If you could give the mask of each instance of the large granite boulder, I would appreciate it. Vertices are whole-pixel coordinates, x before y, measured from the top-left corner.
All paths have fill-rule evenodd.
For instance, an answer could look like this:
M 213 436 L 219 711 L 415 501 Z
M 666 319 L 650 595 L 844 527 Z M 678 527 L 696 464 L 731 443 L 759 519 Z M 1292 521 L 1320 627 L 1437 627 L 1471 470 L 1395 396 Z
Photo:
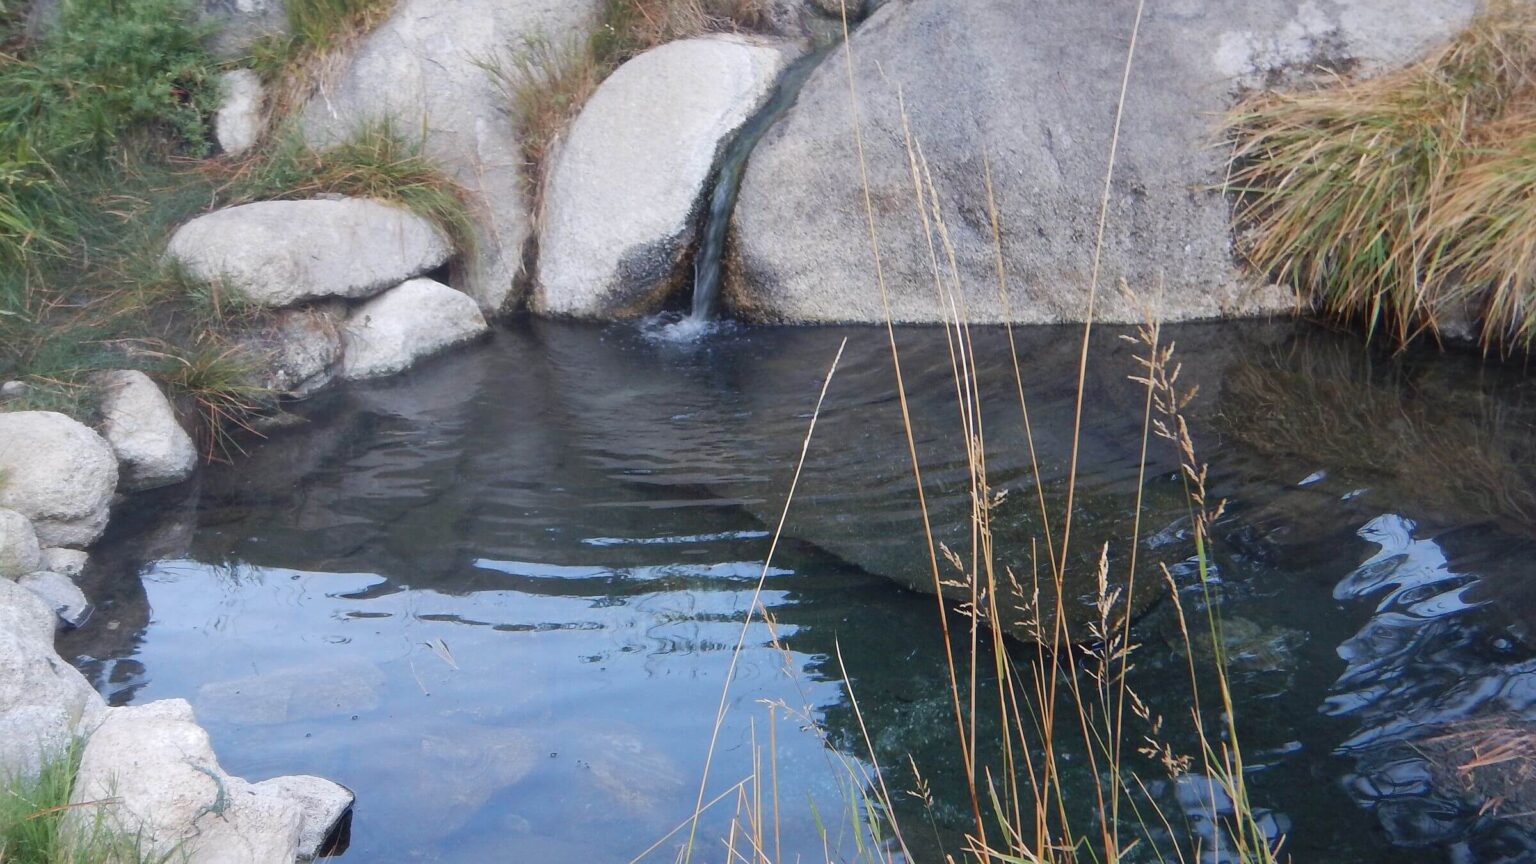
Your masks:
M 676 41 L 641 54 L 617 69 L 594 93 L 571 128 L 548 180 L 533 304 L 536 311 L 554 315 L 604 317 L 650 312 L 688 278 L 687 265 L 695 247 L 718 161 L 731 138 L 771 96 L 777 77 L 796 52 L 784 45 L 724 36 Z
M 361 41 L 346 67 L 307 104 L 302 116 L 306 137 L 317 146 L 337 143 L 367 124 L 387 119 L 401 132 L 423 136 L 423 152 L 476 197 L 478 230 L 474 252 L 463 273 L 463 286 L 488 314 L 501 311 L 512 297 L 531 227 L 528 200 L 520 174 L 523 161 L 514 120 L 508 113 L 508 100 L 484 66 L 535 37 L 557 44 L 584 37 L 599 5 L 598 0 L 462 0 L 447 7 L 439 0 L 403 0 L 390 18 Z
M 324 837 L 330 826 L 306 821 L 340 818 L 347 807 L 315 806 L 308 783 L 303 797 L 285 781 L 253 784 L 227 773 L 220 767 L 207 735 L 184 700 L 173 699 L 111 710 L 84 747 L 70 803 L 94 805 L 71 810 L 68 819 L 81 826 L 103 813 L 107 827 L 139 839 L 143 852 L 153 858 L 169 857 L 192 864 L 274 864 L 296 861 L 304 851 L 300 839 Z M 323 797 L 334 801 L 351 795 L 338 787 Z
M 0 508 L 0 579 L 16 579 L 36 570 L 41 564 L 41 551 L 34 528 L 26 517 L 13 510 Z
M 60 659 L 53 649 L 56 617 L 49 604 L 12 581 L 0 578 L 0 778 L 36 773 L 42 762 L 63 754 L 77 736 L 88 733 L 107 711 L 105 703 L 77 669 Z
M 105 528 L 118 478 L 117 458 L 108 443 L 93 430 L 64 415 L 55 412 L 27 411 L 0 414 L 0 506 L 19 512 L 32 522 L 38 541 L 45 546 L 85 546 L 97 540 Z
M 125 491 L 139 491 L 178 483 L 190 477 L 196 466 L 197 452 L 191 438 L 180 424 L 171 405 L 154 381 L 141 371 L 121 370 L 101 373 L 95 378 L 101 393 L 102 433 L 117 456 L 119 468 L 119 488 Z
M 901 107 L 936 192 L 962 289 L 958 304 L 969 321 L 1080 321 L 1086 310 L 1104 182 L 1136 0 L 908 0 L 881 5 L 852 36 L 854 87 L 891 315 L 897 321 L 929 322 L 943 319 L 947 305 L 935 287 L 933 259 L 950 282 L 948 251 L 937 238 L 931 247 L 914 187 Z M 1123 278 L 1169 320 L 1253 314 L 1291 306 L 1289 294 L 1241 272 L 1234 256 L 1228 204 L 1220 192 L 1224 156 L 1217 143 L 1218 118 L 1241 88 L 1319 64 L 1368 70 L 1405 61 L 1465 23 L 1474 0 L 1431 0 L 1410 4 L 1386 0 L 1176 0 L 1149 4 L 1138 35 L 1109 200 L 1098 295 L 1098 319 L 1136 321 L 1140 314 L 1117 290 Z M 884 316 L 869 243 L 860 162 L 850 124 L 850 88 L 844 55 L 838 51 L 815 72 L 792 109 L 752 154 L 735 214 L 726 299 L 742 317 L 771 321 L 880 321 Z M 989 164 L 1002 230 L 1002 257 L 1009 276 L 1010 300 L 1000 300 L 985 178 Z
M 266 201 L 231 207 L 201 216 L 178 228 L 171 240 L 167 252 L 195 277 L 228 285 L 259 306 L 279 307 L 324 297 L 363 298 L 438 267 L 447 261 L 454 251 L 442 232 L 425 219 L 397 205 L 369 199 L 342 198 L 287 201 Z
M 397 373 L 412 366 L 417 360 L 470 340 L 486 332 L 489 327 L 474 300 L 467 295 L 432 279 L 416 279 L 405 283 L 354 309 L 346 322 L 342 334 L 344 349 L 341 373 L 347 379 L 369 378 Z

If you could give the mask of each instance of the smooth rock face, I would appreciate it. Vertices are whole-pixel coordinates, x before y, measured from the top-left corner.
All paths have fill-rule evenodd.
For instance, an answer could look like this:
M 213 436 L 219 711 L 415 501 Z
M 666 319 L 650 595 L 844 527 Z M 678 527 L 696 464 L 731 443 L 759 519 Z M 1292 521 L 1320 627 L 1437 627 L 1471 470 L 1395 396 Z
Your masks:
M 572 126 L 548 181 L 533 306 L 537 312 L 590 318 L 651 312 L 684 280 L 719 157 L 732 136 L 770 97 L 779 74 L 795 54 L 791 48 L 735 37 L 684 39 L 643 53 L 621 66 L 596 90 Z
M 60 574 L 73 579 L 81 575 L 89 561 L 89 554 L 83 551 L 56 547 L 42 549 L 36 570 L 45 570 Z
M 83 593 L 70 578 L 61 574 L 47 571 L 36 571 L 20 578 L 16 583 L 28 590 L 48 604 L 58 619 L 58 626 L 62 628 L 78 628 L 88 620 L 94 610 Z
M 60 659 L 53 648 L 56 617 L 47 603 L 14 582 L 0 578 L 0 778 L 37 772 L 41 760 L 61 754 L 76 736 L 89 732 L 107 711 L 105 703 L 77 669 Z
M 297 852 L 299 861 L 312 860 L 321 849 L 327 838 L 342 819 L 347 817 L 355 799 L 354 794 L 343 786 L 323 778 L 309 775 L 295 775 L 281 777 L 255 784 L 252 789 L 270 793 L 297 804 L 300 808 L 301 826 Z
M 179 423 L 169 402 L 154 381 L 136 369 L 100 373 L 95 379 L 101 391 L 102 433 L 116 454 L 119 466 L 119 486 L 124 491 L 139 491 L 178 483 L 191 476 L 196 467 L 197 453 L 191 438 Z
M 424 135 L 423 152 L 478 198 L 476 249 L 464 273 L 464 287 L 489 315 L 509 306 L 531 228 L 529 205 L 519 173 L 523 161 L 513 120 L 507 113 L 507 98 L 481 64 L 536 36 L 556 46 L 585 35 L 599 5 L 598 0 L 463 0 L 446 9 L 440 0 L 403 0 L 388 20 L 366 37 L 341 75 L 312 99 L 303 112 L 304 133 L 313 145 L 339 143 L 363 125 L 387 118 L 403 135 Z
M 222 282 L 244 293 L 253 303 L 276 308 L 320 297 L 366 298 L 402 281 L 442 265 L 452 254 L 451 246 L 435 226 L 401 207 L 373 200 L 341 198 L 292 201 L 265 201 L 228 208 L 199 217 L 176 230 L 167 250 L 198 278 Z
M 41 554 L 35 531 L 27 518 L 14 510 L 0 508 L 0 579 L 16 579 L 41 567 Z
M 928 0 L 884 3 L 851 38 L 863 141 L 891 315 L 897 321 L 934 322 L 948 314 L 935 286 L 930 247 L 950 278 L 944 244 L 923 232 L 904 136 L 898 89 L 932 180 L 957 263 L 963 295 L 956 303 L 970 321 L 1079 321 L 1085 316 L 1107 160 L 1136 3 L 1132 0 Z M 1123 278 L 1166 320 L 1239 315 L 1291 308 L 1288 292 L 1258 283 L 1238 270 L 1233 257 L 1229 205 L 1215 187 L 1223 175 L 1216 121 L 1242 86 L 1294 67 L 1353 60 L 1368 69 L 1403 61 L 1455 31 L 1472 12 L 1473 0 L 1429 0 L 1408 5 L 1385 0 L 1175 0 L 1148 5 L 1138 37 L 1110 195 L 1096 310 L 1098 320 L 1136 321 L 1141 312 L 1117 290 Z M 734 220 L 725 298 L 739 315 L 769 321 L 884 321 L 868 232 L 844 57 L 840 51 L 818 68 L 787 115 L 767 135 L 751 156 Z M 1006 306 L 1000 299 L 985 179 L 990 162 L 1010 293 Z
M 30 411 L 0 413 L 0 507 L 12 509 L 31 519 L 38 541 L 44 546 L 86 546 L 97 540 L 105 528 L 118 478 L 117 458 L 108 444 L 98 433 L 60 413 Z
M 84 749 L 71 803 L 111 800 L 102 810 L 112 826 L 125 833 L 138 835 L 150 857 L 172 855 L 191 864 L 272 864 L 294 861 L 297 855 L 302 818 L 298 804 L 225 773 L 213 753 L 207 733 L 197 725 L 189 704 L 174 698 L 137 706 L 111 709 Z M 71 821 L 89 819 L 94 808 L 80 808 L 69 815 Z
M 429 279 L 416 279 L 405 283 L 358 307 L 349 316 L 343 331 L 344 352 L 342 374 L 348 380 L 392 374 L 404 370 L 421 358 L 472 339 L 489 329 L 474 299 L 445 285 Z
M 240 68 L 221 73 L 220 78 L 224 99 L 214 118 L 215 137 L 221 149 L 228 155 L 235 156 L 244 154 L 256 144 L 264 130 L 263 117 L 264 90 L 260 78 L 254 70 Z

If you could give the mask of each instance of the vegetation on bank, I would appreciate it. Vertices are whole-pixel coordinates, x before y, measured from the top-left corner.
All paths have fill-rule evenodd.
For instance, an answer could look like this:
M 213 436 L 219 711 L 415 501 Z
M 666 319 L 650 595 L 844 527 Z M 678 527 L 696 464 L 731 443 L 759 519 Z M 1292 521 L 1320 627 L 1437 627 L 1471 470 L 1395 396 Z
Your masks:
M 218 65 L 203 47 L 206 36 L 185 0 L 78 0 L 63 5 L 60 22 L 40 41 L 27 42 L 11 18 L 0 67 L 0 380 L 21 379 L 28 388 L 2 408 L 58 410 L 89 421 L 95 408 L 91 372 L 116 368 L 141 368 L 162 382 L 185 410 L 195 413 L 207 456 L 219 454 L 227 430 L 269 406 L 274 398 L 253 381 L 260 359 L 247 335 L 263 315 L 222 286 L 195 281 L 163 255 L 165 243 L 176 226 L 209 209 L 251 201 L 335 193 L 395 200 L 436 222 L 464 249 L 471 235 L 469 210 L 459 186 L 429 164 L 416 145 L 385 124 L 364 128 L 351 140 L 320 152 L 309 149 L 291 126 L 244 160 L 209 159 L 211 115 L 219 103 Z M 309 0 L 290 4 L 290 13 L 321 22 L 301 31 L 296 45 L 319 46 L 341 29 L 334 19 L 356 4 Z
M 1536 6 L 1522 0 L 1491 0 L 1469 27 L 1450 43 L 1413 67 L 1361 80 L 1338 77 L 1327 85 L 1299 92 L 1263 92 L 1245 101 L 1228 119 L 1234 147 L 1228 188 L 1236 194 L 1243 253 L 1261 270 L 1317 299 L 1326 311 L 1403 341 L 1467 318 L 1476 319 L 1486 347 L 1528 347 L 1536 337 Z
M 589 35 L 561 43 L 534 37 L 510 48 L 505 55 L 486 62 L 485 67 L 505 92 L 520 131 L 526 182 L 538 213 L 541 187 L 551 149 L 599 85 L 623 62 L 649 49 L 671 41 L 719 32 L 763 32 L 769 25 L 769 0 L 603 0 L 596 24 Z
M 0 782 L 0 860 L 9 864 L 87 864 L 144 862 L 148 860 L 133 838 L 116 834 L 99 818 L 77 818 L 69 821 L 75 826 L 71 833 L 66 831 L 66 817 L 72 811 L 89 808 L 90 802 L 71 806 L 70 800 L 79 763 L 80 747 L 76 746 L 65 753 L 44 763 L 37 776 Z

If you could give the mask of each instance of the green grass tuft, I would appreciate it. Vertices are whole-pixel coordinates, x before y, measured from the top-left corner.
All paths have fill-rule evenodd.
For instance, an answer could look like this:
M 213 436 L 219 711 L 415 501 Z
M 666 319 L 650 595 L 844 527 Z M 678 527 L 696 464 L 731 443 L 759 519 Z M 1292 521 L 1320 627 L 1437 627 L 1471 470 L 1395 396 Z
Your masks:
M 9 864 L 129 864 L 149 861 L 133 838 L 112 833 L 102 817 L 69 820 L 75 828 L 66 830 L 66 817 L 72 810 L 91 809 L 89 802 L 71 807 L 70 799 L 79 763 L 80 748 L 78 744 L 63 755 L 45 762 L 37 776 L 0 782 L 0 860 Z

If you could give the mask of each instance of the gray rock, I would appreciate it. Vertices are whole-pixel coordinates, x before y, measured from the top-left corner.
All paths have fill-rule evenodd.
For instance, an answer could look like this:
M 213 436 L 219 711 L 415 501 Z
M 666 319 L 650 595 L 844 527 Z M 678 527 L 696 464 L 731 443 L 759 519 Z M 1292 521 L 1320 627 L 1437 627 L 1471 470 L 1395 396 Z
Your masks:
M 168 252 L 198 278 L 221 282 L 242 292 L 253 304 L 277 308 L 321 297 L 363 298 L 444 264 L 453 251 L 437 227 L 401 207 L 368 199 L 265 201 L 228 208 L 199 217 L 177 229 L 170 242 Z
M 12 581 L 0 579 L 0 777 L 36 773 L 42 761 L 61 755 L 77 736 L 91 732 L 107 710 L 103 699 L 74 667 L 60 659 L 53 648 L 56 617 L 46 602 Z
M 285 0 L 199 0 L 199 18 L 213 30 L 210 46 L 213 52 L 221 58 L 234 58 L 245 54 L 260 38 L 273 34 L 287 34 L 289 28 Z
M 356 379 L 393 374 L 408 368 L 419 359 L 474 338 L 489 329 L 478 306 L 469 296 L 429 279 L 416 279 L 405 283 L 354 309 L 347 321 L 342 334 L 344 349 L 342 372 L 343 378 Z
M 111 829 L 139 838 L 143 852 L 155 860 L 164 857 L 195 864 L 274 864 L 296 860 L 302 820 L 299 804 L 222 771 L 205 731 L 198 725 L 189 704 L 176 698 L 111 710 L 84 747 L 70 803 L 99 802 L 69 811 L 65 826 L 84 826 L 100 812 Z
M 258 376 L 258 383 L 268 389 L 295 399 L 305 398 L 328 386 L 334 379 L 342 357 L 341 328 L 345 318 L 345 307 L 339 303 L 279 311 L 267 325 L 246 340 L 246 344 L 253 354 L 263 359 Z
M 224 99 L 214 118 L 215 137 L 221 149 L 232 157 L 242 155 L 254 147 L 264 133 L 264 90 L 259 76 L 253 70 L 241 68 L 228 71 L 219 76 Z
M 61 574 L 72 579 L 81 575 L 89 561 L 88 553 L 78 550 L 55 547 L 41 549 L 39 563 L 33 570 L 45 570 Z
M 194 472 L 197 461 L 197 452 L 192 440 L 180 424 L 171 405 L 154 381 L 142 372 L 133 369 L 99 373 L 94 379 L 101 392 L 102 432 L 116 455 L 119 469 L 119 488 L 125 491 L 137 491 L 171 485 L 184 481 Z
M 963 313 L 970 321 L 1078 321 L 1085 315 L 1104 177 L 1135 3 L 1076 0 L 927 0 L 884 4 L 853 34 L 854 78 L 891 316 L 898 321 L 942 321 L 948 304 L 939 298 L 903 135 L 900 92 L 953 247 Z M 1217 190 L 1223 167 L 1214 121 L 1242 86 L 1298 64 L 1354 62 L 1368 69 L 1403 61 L 1468 20 L 1473 0 L 1315 2 L 1311 0 L 1176 0 L 1147 5 L 1137 43 L 1110 198 L 1096 311 L 1098 320 L 1138 321 L 1138 307 L 1118 296 L 1123 278 L 1166 320 L 1243 315 L 1291 308 L 1289 293 L 1240 272 L 1233 257 L 1229 205 Z M 884 318 L 868 236 L 859 160 L 850 126 L 850 90 L 843 54 L 837 51 L 813 75 L 794 106 L 752 154 L 735 216 L 726 300 L 740 315 L 757 320 L 873 322 Z M 990 161 L 1010 290 L 1007 304 L 1000 301 L 984 177 Z M 951 282 L 947 249 L 936 239 L 940 271 Z
M 378 707 L 384 675 L 375 665 L 359 659 L 345 658 L 331 663 L 319 658 L 305 666 L 271 670 L 263 674 L 206 684 L 197 692 L 198 711 L 211 721 L 245 726 L 279 724 L 297 720 L 362 713 Z
M 31 522 L 23 515 L 13 510 L 0 508 L 0 579 L 16 579 L 39 568 L 41 560 L 39 544 Z
M 87 546 L 101 536 L 109 517 L 109 507 L 118 481 L 117 460 L 109 444 L 93 430 L 56 412 L 29 411 L 0 413 L 0 507 L 11 508 L 30 519 L 40 544 L 47 546 Z
M 523 160 L 514 123 L 507 110 L 507 98 L 482 65 L 537 36 L 561 46 L 569 39 L 583 38 L 599 4 L 596 0 L 463 0 L 446 9 L 440 0 L 402 0 L 390 19 L 365 38 L 342 73 L 314 97 L 303 111 L 305 134 L 316 146 L 340 142 L 364 124 L 388 118 L 402 133 L 423 135 L 423 152 L 476 196 L 478 229 L 475 253 L 468 261 L 463 285 L 488 315 L 510 306 L 530 228 L 529 204 L 519 175 Z
M 300 808 L 301 824 L 297 855 L 299 861 L 313 860 L 333 830 L 349 813 L 356 797 L 349 789 L 326 779 L 309 775 L 296 775 L 276 778 L 255 784 L 253 789 L 272 794 L 297 804 Z
M 90 617 L 94 609 L 83 593 L 68 576 L 48 571 L 38 571 L 26 575 L 17 580 L 17 584 L 31 592 L 48 604 L 58 618 L 58 627 L 74 629 L 82 626 Z
M 26 383 L 20 380 L 9 380 L 0 384 L 0 398 L 15 398 L 25 394 L 29 389 Z
M 669 293 L 684 283 L 718 160 L 732 136 L 771 96 L 777 78 L 796 52 L 784 45 L 725 36 L 677 41 L 643 53 L 621 66 L 598 88 L 571 127 L 548 180 L 533 308 L 538 312 L 561 316 L 606 317 L 654 312 Z

